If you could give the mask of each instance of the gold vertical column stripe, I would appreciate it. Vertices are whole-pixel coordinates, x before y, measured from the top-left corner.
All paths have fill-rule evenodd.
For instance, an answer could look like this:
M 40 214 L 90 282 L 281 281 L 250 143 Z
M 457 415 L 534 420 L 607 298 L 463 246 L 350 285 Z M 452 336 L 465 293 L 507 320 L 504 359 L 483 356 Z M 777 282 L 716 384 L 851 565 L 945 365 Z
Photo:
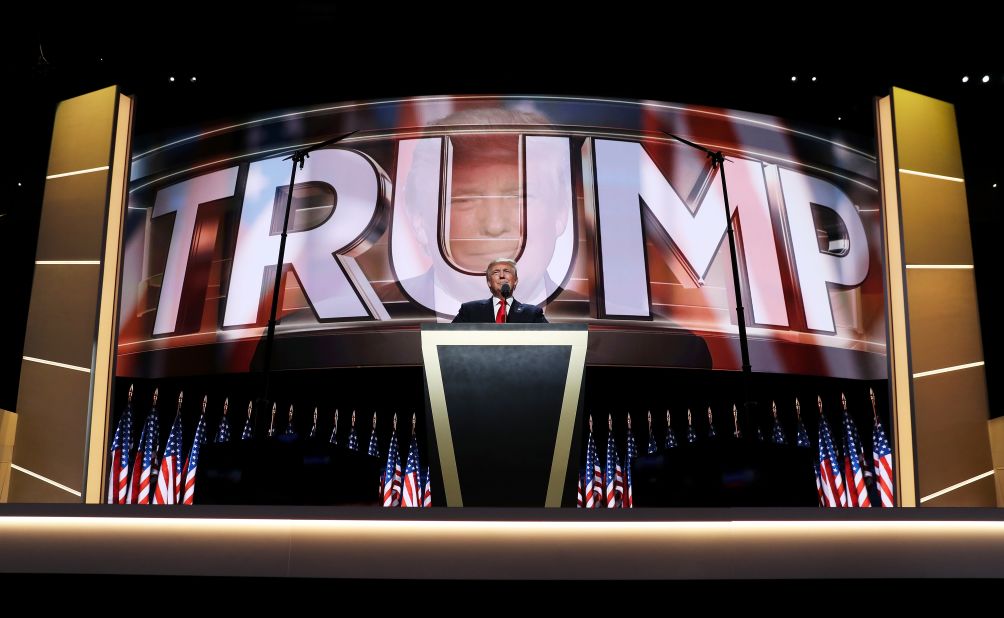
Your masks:
M 885 260 L 887 291 L 888 319 L 887 329 L 890 376 L 890 400 L 895 466 L 894 478 L 896 502 L 901 506 L 917 506 L 916 476 L 914 454 L 913 413 L 911 385 L 911 373 L 908 337 L 909 333 L 906 300 L 906 282 L 900 219 L 896 160 L 891 97 L 884 97 L 877 102 L 880 174 L 882 180 L 883 224 L 885 239 Z
M 104 470 L 108 468 L 106 441 L 112 416 L 111 410 L 114 374 L 115 343 L 117 339 L 122 234 L 126 209 L 132 113 L 132 102 L 130 98 L 120 94 L 118 98 L 108 202 L 98 314 L 98 324 L 89 407 L 88 438 L 84 501 L 88 503 L 100 503 L 104 494 L 102 487 L 105 480 Z
M 971 235 L 955 111 L 951 104 L 894 87 L 892 95 L 879 103 L 885 209 L 888 268 L 892 382 L 897 400 L 895 409 L 898 456 L 905 455 L 897 440 L 911 422 L 915 465 L 910 472 L 903 466 L 897 486 L 906 497 L 907 473 L 912 472 L 915 497 L 927 495 L 926 504 L 969 506 L 994 506 L 993 484 L 983 481 L 967 483 L 992 467 L 987 424 L 988 417 L 982 347 L 973 268 L 910 268 L 914 266 L 972 265 Z M 910 368 L 909 390 L 903 383 L 904 365 Z M 909 406 L 900 405 L 909 393 Z M 894 344 L 905 338 L 905 348 Z

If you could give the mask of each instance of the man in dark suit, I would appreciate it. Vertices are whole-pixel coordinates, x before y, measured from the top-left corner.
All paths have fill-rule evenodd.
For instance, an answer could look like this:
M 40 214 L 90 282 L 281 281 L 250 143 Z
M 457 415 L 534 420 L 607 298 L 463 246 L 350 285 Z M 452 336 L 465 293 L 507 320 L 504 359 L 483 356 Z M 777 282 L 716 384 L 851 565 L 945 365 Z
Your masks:
M 514 260 L 506 258 L 497 258 L 492 261 L 486 270 L 486 277 L 489 288 L 493 298 L 464 302 L 452 323 L 546 323 L 547 319 L 540 307 L 521 303 L 512 297 L 518 281 L 516 264 Z

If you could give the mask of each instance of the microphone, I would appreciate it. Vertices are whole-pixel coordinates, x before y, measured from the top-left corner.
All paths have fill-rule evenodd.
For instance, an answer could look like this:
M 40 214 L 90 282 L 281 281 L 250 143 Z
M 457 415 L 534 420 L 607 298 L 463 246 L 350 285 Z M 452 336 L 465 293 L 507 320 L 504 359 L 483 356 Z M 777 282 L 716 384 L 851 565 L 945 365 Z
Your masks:
M 503 283 L 501 286 L 500 291 L 503 299 L 508 299 L 511 295 L 511 286 L 507 283 Z

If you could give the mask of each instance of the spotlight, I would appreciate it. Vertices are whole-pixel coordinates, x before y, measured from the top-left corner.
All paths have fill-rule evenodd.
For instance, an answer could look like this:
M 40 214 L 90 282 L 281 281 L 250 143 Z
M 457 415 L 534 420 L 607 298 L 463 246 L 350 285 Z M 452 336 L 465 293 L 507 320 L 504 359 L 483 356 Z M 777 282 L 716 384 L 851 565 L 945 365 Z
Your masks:
M 792 75 L 791 80 L 793 82 L 797 81 L 797 76 Z
M 840 121 L 842 120 L 842 117 L 840 116 L 838 116 L 837 120 Z
M 817 80 L 817 79 L 814 75 L 811 79 L 812 82 L 816 82 Z
M 194 76 L 192 76 L 190 80 L 190 81 L 194 83 L 195 81 L 196 83 L 196 77 Z
M 990 80 L 990 76 L 988 75 L 984 75 L 982 79 L 983 84 L 984 83 L 988 83 Z
M 970 80 L 969 79 L 968 75 L 962 77 L 962 83 L 966 83 Z
M 175 78 L 172 76 L 169 77 L 169 82 L 175 82 Z

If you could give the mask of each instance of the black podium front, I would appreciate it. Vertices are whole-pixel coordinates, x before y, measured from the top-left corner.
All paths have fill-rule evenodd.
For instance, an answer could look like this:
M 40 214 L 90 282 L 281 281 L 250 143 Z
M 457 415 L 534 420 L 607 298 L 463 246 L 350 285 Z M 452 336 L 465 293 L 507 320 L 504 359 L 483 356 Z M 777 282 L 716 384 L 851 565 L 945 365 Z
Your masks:
M 428 324 L 422 326 L 422 340 L 432 472 L 447 506 L 574 506 L 576 474 L 574 457 L 578 450 L 578 433 L 583 374 L 588 334 L 586 325 L 524 324 Z

